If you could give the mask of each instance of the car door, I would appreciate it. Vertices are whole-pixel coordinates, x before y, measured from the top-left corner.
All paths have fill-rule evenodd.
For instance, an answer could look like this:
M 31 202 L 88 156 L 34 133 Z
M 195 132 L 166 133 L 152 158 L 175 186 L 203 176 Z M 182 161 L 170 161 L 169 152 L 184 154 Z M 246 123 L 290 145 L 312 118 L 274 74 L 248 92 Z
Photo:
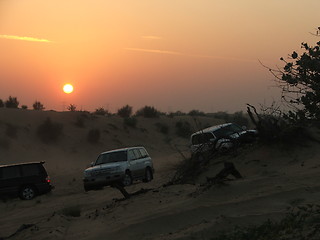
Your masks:
M 0 187 L 1 195 L 9 195 L 14 194 L 14 195 L 18 194 L 21 183 L 22 185 L 21 179 L 21 175 L 20 166 L 7 166 L 9 167 L 1 168 L 2 171 L 1 172 L 0 178 L 1 176 L 0 183 Z
M 136 154 L 134 153 L 134 149 L 129 149 L 128 152 L 128 159 L 130 171 L 133 178 L 136 179 L 138 177 L 139 173 L 139 169 L 138 169 L 139 167 Z
M 136 173 L 137 177 L 141 177 L 140 178 L 144 176 L 145 172 L 145 158 L 143 157 L 139 148 L 137 148 L 133 150 L 134 153 L 136 157 L 135 163 L 136 167 Z

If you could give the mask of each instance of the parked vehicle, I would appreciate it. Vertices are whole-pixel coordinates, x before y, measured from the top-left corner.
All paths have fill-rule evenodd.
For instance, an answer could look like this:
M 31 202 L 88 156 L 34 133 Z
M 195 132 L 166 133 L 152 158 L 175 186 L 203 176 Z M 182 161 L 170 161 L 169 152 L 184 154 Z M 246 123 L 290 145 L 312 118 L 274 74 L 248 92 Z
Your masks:
M 241 127 L 236 124 L 232 123 L 226 123 L 207 128 L 199 131 L 192 134 L 190 138 L 191 146 L 190 148 L 192 157 L 196 157 L 197 159 L 202 160 L 204 153 L 211 152 L 219 151 L 223 152 L 236 146 L 240 144 L 240 143 L 244 143 L 251 142 L 255 140 L 257 136 L 257 130 L 246 130 L 246 127 Z
M 43 167 L 44 162 L 28 162 L 30 163 L 25 163 L 6 165 L 0 165 L 0 197 L 13 196 L 18 196 L 24 200 L 28 200 L 33 199 L 37 195 L 38 195 L 50 192 L 53 188 L 50 182 L 50 179 L 45 168 Z
M 86 191 L 99 188 L 117 183 L 127 186 L 131 185 L 134 180 L 143 180 L 144 182 L 148 182 L 152 180 L 154 172 L 153 163 L 151 158 L 144 147 L 132 147 L 128 148 L 118 149 L 101 153 L 96 160 L 97 161 L 91 163 L 91 167 L 87 168 L 84 172 L 84 176 L 83 180 L 85 192 Z

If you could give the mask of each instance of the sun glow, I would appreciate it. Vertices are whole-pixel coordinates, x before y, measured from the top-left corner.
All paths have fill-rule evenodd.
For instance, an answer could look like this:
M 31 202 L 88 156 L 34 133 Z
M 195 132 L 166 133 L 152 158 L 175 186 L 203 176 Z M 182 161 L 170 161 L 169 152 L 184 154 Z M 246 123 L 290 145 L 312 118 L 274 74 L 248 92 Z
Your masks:
M 63 87 L 63 91 L 68 94 L 72 93 L 73 91 L 73 86 L 70 84 L 65 84 Z

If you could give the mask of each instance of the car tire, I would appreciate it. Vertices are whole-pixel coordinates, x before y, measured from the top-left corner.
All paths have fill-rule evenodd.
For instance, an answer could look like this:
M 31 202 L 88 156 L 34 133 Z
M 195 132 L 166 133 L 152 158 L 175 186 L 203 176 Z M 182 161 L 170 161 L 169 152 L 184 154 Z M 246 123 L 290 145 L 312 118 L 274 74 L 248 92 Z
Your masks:
M 148 182 L 152 181 L 153 177 L 153 174 L 150 168 L 146 168 L 145 173 L 145 179 L 144 177 L 143 182 Z
M 32 186 L 25 186 L 21 188 L 19 194 L 20 198 L 24 200 L 29 200 L 33 199 L 36 195 L 36 189 Z
M 130 186 L 132 184 L 133 180 L 131 175 L 130 172 L 127 171 L 124 176 L 123 180 L 122 181 L 122 185 L 125 186 Z

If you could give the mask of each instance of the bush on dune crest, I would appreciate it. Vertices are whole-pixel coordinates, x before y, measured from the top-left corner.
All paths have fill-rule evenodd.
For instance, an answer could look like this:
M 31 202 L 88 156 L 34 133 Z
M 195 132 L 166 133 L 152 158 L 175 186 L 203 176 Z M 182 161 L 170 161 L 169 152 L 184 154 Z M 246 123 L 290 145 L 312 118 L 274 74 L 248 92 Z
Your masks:
M 37 134 L 40 139 L 45 143 L 50 143 L 57 142 L 58 140 L 61 136 L 63 132 L 63 125 L 59 123 L 54 122 L 48 117 L 42 124 L 38 126 L 37 130 Z

